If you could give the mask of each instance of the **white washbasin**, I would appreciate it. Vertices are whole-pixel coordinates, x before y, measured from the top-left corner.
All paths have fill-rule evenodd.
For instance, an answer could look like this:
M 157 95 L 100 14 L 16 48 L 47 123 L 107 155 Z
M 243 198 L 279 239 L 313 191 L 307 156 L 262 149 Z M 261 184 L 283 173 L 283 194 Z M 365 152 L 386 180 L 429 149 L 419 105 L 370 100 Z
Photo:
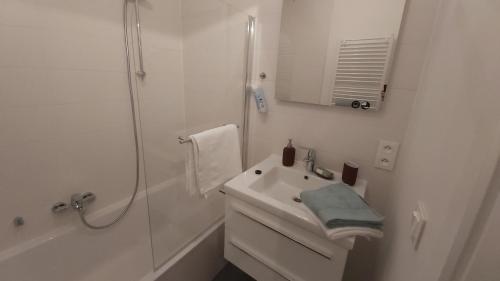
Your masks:
M 268 196 L 276 200 L 286 204 L 290 203 L 293 207 L 297 204 L 293 199 L 298 197 L 301 192 L 305 190 L 312 190 L 331 184 L 332 181 L 322 179 L 299 170 L 287 168 L 288 167 L 275 166 L 261 175 L 261 177 L 253 183 L 249 185 L 249 188 L 264 195 Z
M 281 157 L 277 155 L 272 155 L 265 160 L 244 172 L 225 184 L 225 192 L 228 194 L 273 214 L 301 227 L 322 236 L 322 231 L 318 224 L 310 216 L 306 210 L 306 206 L 298 200 L 293 200 L 300 198 L 299 194 L 305 190 L 314 190 L 328 185 L 334 183 L 338 183 L 341 177 L 340 173 L 333 171 L 334 175 L 334 180 L 326 180 L 306 171 L 304 162 L 297 161 L 293 167 L 284 167 L 281 162 Z M 355 186 L 351 187 L 364 198 L 367 184 L 366 180 L 358 179 Z M 353 239 L 346 242 L 353 243 Z M 257 169 L 261 172 L 259 175 Z

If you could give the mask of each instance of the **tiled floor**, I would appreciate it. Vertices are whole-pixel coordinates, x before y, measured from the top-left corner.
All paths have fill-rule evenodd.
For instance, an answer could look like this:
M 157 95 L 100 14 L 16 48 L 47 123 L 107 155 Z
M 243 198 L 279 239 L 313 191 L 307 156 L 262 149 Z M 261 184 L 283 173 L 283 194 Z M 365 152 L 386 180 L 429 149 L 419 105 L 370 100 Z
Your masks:
M 228 263 L 217 275 L 212 281 L 257 281 L 230 263 Z

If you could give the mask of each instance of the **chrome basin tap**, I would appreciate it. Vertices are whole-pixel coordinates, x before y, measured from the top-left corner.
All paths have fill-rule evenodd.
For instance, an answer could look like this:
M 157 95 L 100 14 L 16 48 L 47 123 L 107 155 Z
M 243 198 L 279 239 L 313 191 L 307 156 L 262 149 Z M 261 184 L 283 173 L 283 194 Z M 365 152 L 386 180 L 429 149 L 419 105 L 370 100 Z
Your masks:
M 313 172 L 314 170 L 316 159 L 316 153 L 314 149 L 310 148 L 304 148 L 307 149 L 307 155 L 304 160 L 306 164 L 306 170 L 309 172 Z

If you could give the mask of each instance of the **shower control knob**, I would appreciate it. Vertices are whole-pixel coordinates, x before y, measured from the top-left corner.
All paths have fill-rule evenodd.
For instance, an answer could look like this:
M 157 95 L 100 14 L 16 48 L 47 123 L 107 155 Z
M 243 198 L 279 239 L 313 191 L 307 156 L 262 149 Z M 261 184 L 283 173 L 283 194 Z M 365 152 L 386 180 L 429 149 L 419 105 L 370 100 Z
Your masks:
M 362 102 L 361 103 L 361 108 L 364 110 L 366 110 L 370 108 L 371 106 L 371 105 L 368 101 L 364 101 Z
M 96 195 L 94 193 L 90 192 L 87 192 L 83 193 L 77 193 L 72 195 L 71 198 L 71 205 L 73 208 L 78 210 L 83 209 L 90 203 L 94 201 L 96 199 Z
M 58 202 L 54 204 L 51 209 L 53 213 L 57 214 L 66 211 L 69 207 L 67 203 L 63 202 Z

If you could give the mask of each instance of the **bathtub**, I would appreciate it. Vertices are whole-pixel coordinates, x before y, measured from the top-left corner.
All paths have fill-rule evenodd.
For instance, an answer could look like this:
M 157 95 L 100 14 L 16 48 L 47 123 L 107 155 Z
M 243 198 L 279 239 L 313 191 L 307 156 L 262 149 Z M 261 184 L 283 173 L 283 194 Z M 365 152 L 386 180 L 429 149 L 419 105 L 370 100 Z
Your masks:
M 85 228 L 75 216 L 75 224 L 59 228 L 50 233 L 22 243 L 0 252 L 0 280 L 5 281 L 137 281 L 169 280 L 188 281 L 209 281 L 224 266 L 223 251 L 223 219 L 221 219 L 177 253 L 165 264 L 154 270 L 149 229 L 148 209 L 145 191 L 140 191 L 135 201 L 124 221 L 109 229 L 97 231 Z M 108 221 L 117 215 L 126 203 L 126 199 L 96 212 L 89 216 L 90 221 L 96 223 Z M 196 272 L 191 269 L 197 268 Z

